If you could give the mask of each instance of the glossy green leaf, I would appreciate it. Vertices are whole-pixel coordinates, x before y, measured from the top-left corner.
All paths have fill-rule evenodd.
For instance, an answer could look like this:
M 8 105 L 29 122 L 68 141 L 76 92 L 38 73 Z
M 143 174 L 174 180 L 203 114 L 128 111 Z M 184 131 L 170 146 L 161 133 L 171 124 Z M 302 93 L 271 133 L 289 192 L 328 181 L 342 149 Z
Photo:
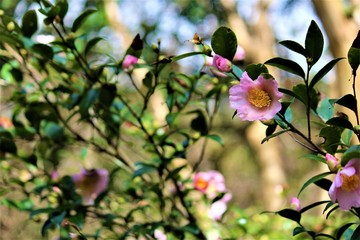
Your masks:
M 352 235 L 350 240 L 360 240 L 360 225 L 358 225 L 356 229 L 354 231 Z
M 341 128 L 330 126 L 329 126 L 322 128 L 320 131 L 319 136 L 324 138 L 325 140 L 322 145 L 325 150 L 329 153 L 331 154 L 335 154 L 339 144 L 341 144 L 341 135 L 342 131 Z
M 304 183 L 298 194 L 299 197 L 300 195 L 304 189 L 310 185 L 310 184 L 314 183 L 319 180 L 322 179 L 332 173 L 330 172 L 324 172 L 326 173 L 322 173 L 311 178 Z
M 305 78 L 305 74 L 304 71 L 299 64 L 291 60 L 278 57 L 275 57 L 265 62 L 264 64 L 270 65 L 291 73 L 292 73 L 301 77 L 304 79 Z
M 307 34 L 305 40 L 305 48 L 307 55 L 307 61 L 310 66 L 313 66 L 320 58 L 321 57 L 324 45 L 324 39 L 321 31 L 316 22 L 312 20 L 307 32 Z
M 171 57 L 171 62 L 175 62 L 180 60 L 186 58 L 197 55 L 204 55 L 204 53 L 202 52 L 191 52 L 183 54 L 173 57 Z
M 207 135 L 206 137 L 211 139 L 215 141 L 221 145 L 222 146 L 224 146 L 224 142 L 222 138 L 218 135 L 214 134 L 210 134 L 212 135 Z
M 355 39 L 351 47 L 348 52 L 348 61 L 353 71 L 353 75 L 355 75 L 358 68 L 360 64 L 360 32 L 359 30 L 357 36 Z
M 338 229 L 337 228 L 336 235 L 336 239 L 341 239 L 341 237 L 346 230 L 354 224 L 356 223 L 348 223 L 346 224 L 345 224 L 341 227 Z
M 127 50 L 125 55 L 123 56 L 129 55 L 136 56 L 134 57 L 140 58 L 144 45 L 144 43 L 139 34 L 137 34 L 134 38 L 130 46 Z
M 157 167 L 151 164 L 141 163 L 143 162 L 140 162 L 136 163 L 136 169 L 134 172 L 132 176 L 134 178 L 142 175 L 145 174 L 151 173 L 157 170 Z
M 232 61 L 235 55 L 237 47 L 237 39 L 235 33 L 229 28 L 222 26 L 217 29 L 212 36 L 211 41 L 211 45 L 214 52 L 219 55 L 231 61 Z
M 41 124 L 41 129 L 44 135 L 45 136 L 55 141 L 60 141 L 63 139 L 64 135 L 64 130 L 61 126 L 54 122 L 42 121 Z
M 295 236 L 302 233 L 307 232 L 307 230 L 302 227 L 298 227 L 300 226 L 296 227 L 295 227 L 293 231 L 293 236 Z
M 22 19 L 22 24 L 21 28 L 23 35 L 27 37 L 31 37 L 37 30 L 38 29 L 37 20 L 37 15 L 35 11 L 36 10 L 30 10 L 26 12 Z
M 289 219 L 298 223 L 300 223 L 301 217 L 301 213 L 295 210 L 291 209 L 285 209 L 281 210 L 277 212 L 276 213 L 285 218 Z
M 53 51 L 51 47 L 47 45 L 38 43 L 39 44 L 35 44 L 31 47 L 35 54 L 36 52 L 37 57 L 45 61 L 51 60 L 52 59 L 54 55 Z
M 105 40 L 101 37 L 96 37 L 87 42 L 84 52 L 85 55 L 87 55 L 94 46 L 100 41 Z
M 293 87 L 294 96 L 298 96 L 299 97 L 298 100 L 299 100 L 305 104 L 305 106 L 308 106 L 307 87 L 303 84 L 299 84 Z M 318 105 L 319 99 L 319 97 L 315 90 L 316 89 L 309 89 L 310 93 L 310 108 L 316 111 Z
M 301 208 L 300 212 L 303 213 L 313 208 L 318 206 L 329 202 L 328 200 L 326 201 L 321 201 L 313 203 L 302 208 Z
M 280 44 L 295 52 L 300 54 L 304 56 L 305 58 L 306 56 L 306 51 L 304 47 L 298 43 L 294 41 L 290 40 L 284 40 L 286 41 L 282 41 L 278 43 Z
M 320 179 L 314 182 L 315 185 L 319 187 L 328 192 L 332 184 L 332 183 L 333 182 L 328 179 L 322 178 L 324 179 Z
M 264 138 L 261 142 L 261 144 L 262 144 L 271 139 L 272 138 L 276 137 L 284 133 L 289 131 L 288 129 L 284 129 L 286 130 L 279 131 L 271 135 Z
M 64 18 L 68 11 L 68 1 L 66 0 L 61 0 L 56 2 L 56 7 L 57 5 L 60 9 L 58 15 L 61 21 L 63 21 Z
M 337 58 L 332 60 L 328 63 L 321 69 L 316 74 L 312 79 L 309 85 L 309 87 L 310 89 L 314 87 L 331 69 L 335 66 L 337 62 L 345 58 Z
M 100 89 L 90 89 L 85 95 L 82 99 L 79 105 L 80 109 L 81 110 L 79 110 L 82 117 L 83 118 L 88 116 L 88 110 L 97 100 L 100 94 Z
M 76 18 L 72 26 L 71 30 L 72 32 L 76 32 L 78 29 L 80 27 L 87 17 L 88 17 L 92 14 L 98 11 L 93 9 L 92 9 L 88 9 L 84 11 L 80 16 Z
M 191 112 L 192 113 L 196 113 L 197 115 L 191 122 L 191 127 L 192 129 L 201 133 L 201 135 L 206 135 L 208 132 L 208 126 L 205 115 L 204 115 L 202 111 L 199 110 Z
M 352 146 L 344 152 L 341 161 L 341 165 L 344 166 L 352 159 L 355 158 L 360 158 L 360 145 L 354 145 Z
M 344 118 L 339 117 L 335 117 L 330 119 L 325 123 L 332 126 L 334 126 L 344 128 L 346 128 L 352 130 L 353 128 L 353 127 L 350 121 Z
M 324 121 L 326 121 L 330 119 L 334 114 L 335 110 L 334 109 L 334 100 L 331 100 L 326 97 L 319 102 L 319 103 L 317 107 L 316 112 L 317 112 L 319 117 Z
M 246 66 L 245 70 L 249 76 L 252 80 L 256 80 L 262 73 L 269 73 L 268 69 L 267 68 L 264 64 L 248 64 L 250 65 Z
M 343 97 L 336 101 L 336 103 L 347 108 L 351 110 L 355 113 L 357 112 L 357 101 L 353 95 L 352 94 L 348 94 L 344 96 Z

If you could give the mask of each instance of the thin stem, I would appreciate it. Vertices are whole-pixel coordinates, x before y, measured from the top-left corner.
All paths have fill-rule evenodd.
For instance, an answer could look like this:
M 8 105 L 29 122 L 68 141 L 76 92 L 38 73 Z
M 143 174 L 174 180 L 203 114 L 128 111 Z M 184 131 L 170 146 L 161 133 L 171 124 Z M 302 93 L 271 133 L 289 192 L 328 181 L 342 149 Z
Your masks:
M 310 101 L 311 101 L 309 85 L 309 76 L 310 70 L 311 68 L 309 64 L 307 68 L 307 73 L 305 81 L 306 89 L 307 98 L 306 115 L 307 119 L 308 137 L 309 141 L 311 141 L 311 134 L 310 115 L 311 105 Z
M 353 92 L 355 100 L 356 105 L 355 109 L 355 113 L 357 122 L 357 125 L 359 125 L 359 118 L 358 109 L 357 100 L 356 87 L 355 82 L 356 84 L 356 71 L 353 71 L 353 85 L 352 83 Z
M 292 132 L 296 133 L 297 134 L 312 146 L 314 149 L 307 147 L 309 149 L 315 152 L 324 156 L 327 154 L 322 150 L 314 143 L 313 144 L 312 140 L 307 137 L 300 131 L 285 119 L 285 118 L 282 114 L 278 113 L 277 112 L 277 117 L 278 115 L 280 119 L 285 122 Z
M 237 75 L 232 69 L 231 72 L 236 79 L 240 82 L 240 77 L 238 76 Z

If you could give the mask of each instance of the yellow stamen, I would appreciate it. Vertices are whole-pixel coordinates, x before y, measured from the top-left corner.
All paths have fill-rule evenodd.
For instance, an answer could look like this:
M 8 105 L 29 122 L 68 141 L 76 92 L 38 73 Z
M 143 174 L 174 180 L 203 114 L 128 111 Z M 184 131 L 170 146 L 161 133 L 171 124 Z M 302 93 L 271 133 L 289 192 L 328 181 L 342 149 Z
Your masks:
M 269 95 L 266 91 L 256 88 L 252 88 L 254 89 L 250 89 L 248 93 L 248 101 L 253 105 L 258 108 L 269 107 L 271 103 L 271 99 Z
M 355 191 L 359 186 L 359 179 L 358 175 L 355 174 L 351 176 L 348 176 L 344 174 L 341 174 L 341 177 L 343 182 L 341 188 L 342 189 L 346 191 L 351 192 Z
M 204 178 L 200 177 L 196 180 L 195 185 L 198 189 L 205 190 L 208 186 L 208 180 L 207 182 Z

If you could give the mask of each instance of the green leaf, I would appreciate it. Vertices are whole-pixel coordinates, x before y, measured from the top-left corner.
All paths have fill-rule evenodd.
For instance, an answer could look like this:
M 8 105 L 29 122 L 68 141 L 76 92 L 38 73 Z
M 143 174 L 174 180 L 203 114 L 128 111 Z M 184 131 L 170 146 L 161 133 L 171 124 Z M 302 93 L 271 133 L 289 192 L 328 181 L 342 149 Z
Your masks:
M 46 213 L 50 213 L 54 212 L 55 209 L 53 208 L 39 208 L 41 209 L 37 209 L 30 212 L 30 218 L 31 218 L 39 214 Z
M 186 58 L 196 55 L 204 55 L 204 53 L 202 52 L 192 52 L 183 54 L 173 57 L 171 57 L 171 62 L 175 62 L 180 60 Z
M 64 135 L 64 130 L 61 126 L 54 122 L 51 122 L 44 120 L 41 123 L 41 129 L 44 135 L 45 136 L 55 141 L 60 141 L 63 139 Z
M 355 158 L 360 158 L 360 145 L 354 145 L 352 146 L 344 152 L 341 161 L 341 165 L 344 166 L 352 159 Z
M 319 187 L 328 192 L 332 184 L 333 183 L 329 180 L 324 178 L 322 179 L 321 179 L 317 181 L 314 182 L 315 185 Z
M 350 121 L 344 118 L 340 117 L 335 117 L 330 119 L 325 123 L 332 126 L 334 126 L 344 128 L 346 128 L 352 130 L 353 128 L 353 127 Z
M 318 105 L 316 111 L 321 119 L 325 121 L 329 120 L 333 115 L 335 111 L 334 108 L 333 100 L 330 100 L 326 97 L 322 99 Z
M 142 53 L 144 43 L 139 34 L 137 34 L 133 40 L 130 46 L 127 50 L 125 55 L 123 56 L 129 55 L 136 56 L 134 57 L 140 58 L 140 57 Z
M 357 101 L 353 95 L 352 94 L 348 94 L 344 96 L 343 97 L 336 101 L 336 103 L 342 106 L 346 107 L 351 110 L 355 113 L 357 112 Z
M 154 79 L 152 72 L 149 71 L 145 76 L 143 80 L 143 81 L 144 87 L 145 85 L 148 89 L 152 89 L 153 85 Z
M 42 227 L 41 232 L 42 236 L 45 237 L 47 233 L 47 229 L 48 231 L 51 227 L 60 226 L 66 215 L 66 212 L 63 212 L 59 213 L 55 213 L 51 214 L 47 220 L 45 222 Z
M 5 137 L 2 135 L 0 135 L 0 153 L 3 152 L 3 153 L 5 152 L 15 154 L 17 153 L 17 149 L 16 145 L 12 139 L 10 138 Z
M 307 186 L 308 186 L 313 183 L 314 183 L 319 180 L 322 179 L 332 173 L 330 172 L 324 172 L 326 173 L 322 173 L 311 178 L 307 181 L 305 183 L 300 190 L 298 194 L 299 197 L 301 193 Z
M 305 104 L 305 106 L 308 106 L 307 90 L 305 85 L 303 84 L 299 84 L 295 86 L 294 86 L 292 90 L 293 90 L 294 96 L 299 97 L 298 100 L 299 100 Z M 315 112 L 316 110 L 318 105 L 319 99 L 319 97 L 315 90 L 316 89 L 309 89 L 310 93 L 310 106 Z
M 58 15 L 59 16 L 61 21 L 63 22 L 63 20 L 68 11 L 68 4 L 67 0 L 59 0 L 61 1 L 57 1 L 56 5 L 60 8 Z
M 103 84 L 100 90 L 99 100 L 100 104 L 100 108 L 107 109 L 110 107 L 116 95 L 117 89 L 115 84 Z
M 291 209 L 285 209 L 281 210 L 277 212 L 276 213 L 283 217 L 294 221 L 298 223 L 300 223 L 301 217 L 301 213 L 295 210 Z
M 297 227 L 295 228 L 294 228 L 293 232 L 293 236 L 295 236 L 301 233 L 306 232 L 308 231 L 302 227 Z
M 27 37 L 31 37 L 37 30 L 38 29 L 37 20 L 37 15 L 35 11 L 36 10 L 28 10 L 24 15 L 22 19 L 22 24 L 21 28 L 23 35 Z
M 342 130 L 340 128 L 331 126 L 329 126 L 322 128 L 320 131 L 319 136 L 324 138 L 325 140 L 323 144 L 323 148 L 329 153 L 331 154 L 335 154 L 339 144 L 341 144 L 340 140 L 341 138 L 341 134 Z
M 45 61 L 51 60 L 52 59 L 54 55 L 53 51 L 51 47 L 47 45 L 38 43 L 39 44 L 35 44 L 32 46 L 32 50 L 36 53 L 37 57 L 44 60 Z
M 305 48 L 307 55 L 307 61 L 310 66 L 312 66 L 318 61 L 321 56 L 323 49 L 324 43 L 324 39 L 321 31 L 316 22 L 312 20 L 310 26 L 309 26 L 305 41 Z
M 141 175 L 146 174 L 153 172 L 157 170 L 157 167 L 151 164 L 141 163 L 143 162 L 140 162 L 136 163 L 136 169 L 133 174 L 132 177 L 134 178 Z
M 292 73 L 301 77 L 304 79 L 305 78 L 305 74 L 303 70 L 299 64 L 291 60 L 278 57 L 275 57 L 265 62 L 264 64 L 268 64 L 269 65 L 274 66 L 288 72 Z
M 232 61 L 236 52 L 237 46 L 237 39 L 235 33 L 229 28 L 222 26 L 217 29 L 212 36 L 211 41 L 211 45 L 214 52 L 219 55 L 231 61 Z
M 84 11 L 80 16 L 76 18 L 72 26 L 71 30 L 72 32 L 76 32 L 77 30 L 85 20 L 88 17 L 92 14 L 96 12 L 97 10 L 92 9 L 88 9 Z
M 92 39 L 86 44 L 86 46 L 84 52 L 85 55 L 89 54 L 88 53 L 99 41 L 104 40 L 102 37 L 96 37 Z
M 309 88 L 312 89 L 327 73 L 335 66 L 337 62 L 345 58 L 337 58 L 332 60 L 328 63 L 321 69 L 316 74 L 312 79 L 309 85 Z
M 300 211 L 302 213 L 303 213 L 309 210 L 322 204 L 328 203 L 331 201 L 326 200 L 328 201 L 322 201 L 316 202 L 306 206 L 307 207 L 303 207 Z
M 202 111 L 198 110 L 196 110 L 189 113 L 196 113 L 197 115 L 197 117 L 192 120 L 191 123 L 191 127 L 192 129 L 201 133 L 201 135 L 206 135 L 208 132 L 208 127 L 206 119 Z
M 350 240 L 360 240 L 360 225 L 358 225 L 358 226 L 354 231 L 352 235 Z
M 88 109 L 96 102 L 100 94 L 100 89 L 90 89 L 85 95 L 82 99 L 79 105 L 80 109 L 81 110 L 79 110 L 82 117 L 83 118 L 87 117 L 89 113 L 88 114 Z
M 350 227 L 354 224 L 356 223 L 348 223 L 344 225 L 338 229 L 337 228 L 336 235 L 336 239 L 340 239 L 344 232 Z
M 269 73 L 267 67 L 263 64 L 249 64 L 245 69 L 249 76 L 252 80 L 256 80 L 262 73 Z
M 353 71 L 353 75 L 356 75 L 356 72 L 360 63 L 360 31 L 359 29 L 357 36 L 353 42 L 352 46 L 351 47 L 348 52 L 348 61 Z
M 314 160 L 319 162 L 326 163 L 326 161 L 324 157 L 322 156 L 320 156 L 312 154 L 306 154 L 300 158 L 304 158 Z
M 271 139 L 272 138 L 273 138 L 282 134 L 289 131 L 290 130 L 287 129 L 277 132 L 276 133 L 266 137 L 261 141 L 261 145 L 262 144 Z
M 300 54 L 304 56 L 305 58 L 306 56 L 306 52 L 305 48 L 298 43 L 294 41 L 290 40 L 284 40 L 286 41 L 282 41 L 278 43 L 280 44 L 295 52 Z
M 209 135 L 207 135 L 207 138 L 209 138 L 215 141 L 221 145 L 222 146 L 224 146 L 224 143 L 221 137 L 217 135 L 213 134 Z

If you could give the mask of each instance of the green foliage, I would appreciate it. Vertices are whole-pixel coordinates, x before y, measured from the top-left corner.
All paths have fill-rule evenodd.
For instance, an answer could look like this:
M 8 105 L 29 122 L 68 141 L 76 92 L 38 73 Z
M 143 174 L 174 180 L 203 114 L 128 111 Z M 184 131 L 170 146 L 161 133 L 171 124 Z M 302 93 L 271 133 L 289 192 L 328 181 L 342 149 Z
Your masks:
M 236 52 L 237 44 L 237 39 L 235 33 L 230 29 L 226 27 L 221 27 L 216 30 L 212 36 L 211 41 L 211 45 L 215 53 L 231 61 L 232 61 Z

